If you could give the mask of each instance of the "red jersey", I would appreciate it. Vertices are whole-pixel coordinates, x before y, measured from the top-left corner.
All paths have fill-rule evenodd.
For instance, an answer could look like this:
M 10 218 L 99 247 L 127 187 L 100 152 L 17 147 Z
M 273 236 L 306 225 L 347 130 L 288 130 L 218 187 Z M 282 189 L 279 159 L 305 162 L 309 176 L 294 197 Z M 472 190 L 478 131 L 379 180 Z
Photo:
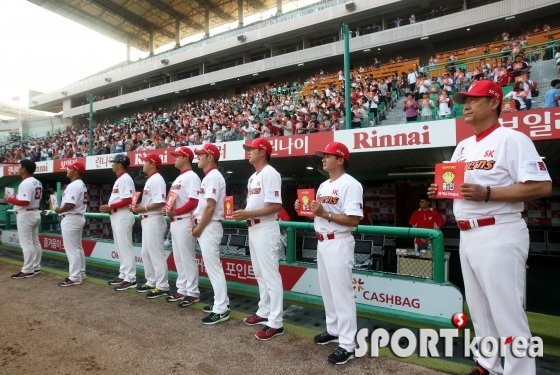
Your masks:
M 441 228 L 445 223 L 443 219 L 438 211 L 432 208 L 428 209 L 430 210 L 425 211 L 418 209 L 414 211 L 409 221 L 409 224 L 415 227 L 419 228 L 432 229 Z M 420 244 L 422 243 L 421 238 L 416 238 L 414 243 Z

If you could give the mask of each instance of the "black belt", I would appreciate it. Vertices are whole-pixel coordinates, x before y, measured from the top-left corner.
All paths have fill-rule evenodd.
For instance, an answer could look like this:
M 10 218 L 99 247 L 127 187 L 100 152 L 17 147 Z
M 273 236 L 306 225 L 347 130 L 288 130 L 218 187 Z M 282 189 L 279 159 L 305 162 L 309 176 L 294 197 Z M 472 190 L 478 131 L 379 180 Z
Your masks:
M 79 213 L 68 213 L 66 214 L 61 214 L 60 216 L 62 219 L 69 215 L 76 215 L 83 216 L 83 214 Z

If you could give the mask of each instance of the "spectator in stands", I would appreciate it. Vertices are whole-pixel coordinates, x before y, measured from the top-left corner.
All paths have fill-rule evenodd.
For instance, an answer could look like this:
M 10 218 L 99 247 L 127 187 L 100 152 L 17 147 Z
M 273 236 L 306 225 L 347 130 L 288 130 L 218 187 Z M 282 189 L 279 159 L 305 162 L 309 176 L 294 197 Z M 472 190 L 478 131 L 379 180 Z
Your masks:
M 435 18 L 437 15 L 436 10 L 434 9 L 432 9 L 430 13 L 430 18 Z
M 506 31 L 504 31 L 501 35 L 503 41 L 508 41 L 510 37 L 510 34 Z
M 402 20 L 398 17 L 397 18 L 394 22 L 395 26 L 396 27 L 400 27 L 401 25 Z
M 545 54 L 543 60 L 548 60 L 552 59 L 554 55 L 554 51 L 555 51 L 557 47 L 557 43 L 554 39 L 552 35 L 548 37 L 548 42 L 546 45 L 545 50 Z
M 423 121 L 427 121 L 432 119 L 432 111 L 435 107 L 433 101 L 429 98 L 429 94 L 427 91 L 422 94 L 422 98 L 419 103 L 420 107 L 420 114 L 421 118 Z
M 537 33 L 541 31 L 538 25 L 536 25 L 533 31 L 533 33 Z
M 529 110 L 533 107 L 532 106 L 533 90 L 537 88 L 537 85 L 531 80 L 530 79 L 530 72 L 528 72 L 527 71 L 525 80 L 523 82 L 523 90 L 525 91 L 526 95 L 525 103 L 528 111 Z
M 438 108 L 438 117 L 441 118 L 446 118 L 450 117 L 451 113 L 451 109 L 453 108 L 453 102 L 451 98 L 449 97 L 449 93 L 448 91 L 444 89 L 441 95 L 437 98 L 436 103 L 436 104 Z
M 442 5 L 440 5 L 438 12 L 438 16 L 440 17 L 444 16 L 447 8 L 443 8 L 445 7 Z
M 351 127 L 352 129 L 357 128 L 361 128 L 361 123 L 365 116 L 359 102 L 355 102 L 352 109 L 351 114 Z
M 551 108 L 558 107 L 558 103 L 560 99 L 560 79 L 555 79 L 551 81 L 551 86 L 552 88 L 548 91 L 547 92 L 544 97 L 544 108 Z
M 415 14 L 411 14 L 410 18 L 409 19 L 410 24 L 414 24 L 416 21 L 416 19 L 414 15 Z
M 526 101 L 527 94 L 523 87 L 523 81 L 517 81 L 514 85 L 514 86 L 513 90 L 503 97 L 504 101 L 516 100 L 519 104 L 515 107 L 520 111 L 525 110 L 527 109 L 525 101 Z
M 519 76 L 523 75 L 524 74 L 528 71 L 530 67 L 527 63 L 523 61 L 522 56 L 523 55 L 517 55 L 515 59 L 515 62 L 509 64 L 507 68 L 507 69 L 511 74 L 514 79 Z
M 409 69 L 409 72 L 407 76 L 408 86 L 408 88 L 410 92 L 414 92 L 416 88 L 416 83 L 418 75 L 417 74 L 413 69 Z
M 439 83 L 437 81 L 437 77 L 432 77 L 431 82 L 429 86 L 430 99 L 433 101 L 437 100 L 437 99 L 441 93 L 441 87 Z
M 550 27 L 546 22 L 543 26 L 543 32 L 547 32 L 550 31 Z
M 419 105 L 417 104 L 419 103 L 414 100 L 414 95 L 412 92 L 408 92 L 410 93 L 407 93 L 407 100 L 405 100 L 404 105 L 403 111 L 405 112 L 406 120 L 408 122 L 417 121 L 417 117 Z
M 533 47 L 531 53 L 531 62 L 536 62 L 540 60 L 542 52 L 541 51 L 541 50 L 536 47 Z

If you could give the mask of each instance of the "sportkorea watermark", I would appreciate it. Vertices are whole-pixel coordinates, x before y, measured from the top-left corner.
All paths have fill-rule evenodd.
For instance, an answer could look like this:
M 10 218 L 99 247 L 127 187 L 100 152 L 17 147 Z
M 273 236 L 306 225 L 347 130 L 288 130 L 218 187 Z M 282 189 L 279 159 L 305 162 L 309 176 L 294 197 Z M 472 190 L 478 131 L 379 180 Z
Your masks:
M 466 326 L 467 318 L 464 313 L 460 312 L 454 315 L 452 320 L 457 329 L 419 329 L 417 334 L 406 328 L 397 329 L 391 336 L 388 331 L 382 328 L 377 328 L 370 333 L 368 328 L 361 329 L 356 336 L 358 346 L 355 351 L 355 357 L 361 357 L 366 356 L 369 348 L 371 357 L 378 357 L 380 348 L 389 347 L 393 354 L 402 358 L 418 353 L 418 357 L 444 357 L 449 358 L 454 357 L 454 350 L 453 339 L 459 337 L 459 330 Z M 543 357 L 543 340 L 539 337 L 532 337 L 528 340 L 524 337 L 502 337 L 498 339 L 494 337 L 477 337 L 471 335 L 471 330 L 466 328 L 463 335 L 464 347 L 462 355 L 466 358 L 479 358 L 484 357 L 488 358 L 498 356 L 505 358 L 508 352 L 518 358 L 528 356 L 533 358 L 538 357 Z M 443 353 L 438 350 L 437 345 L 440 339 L 444 340 Z

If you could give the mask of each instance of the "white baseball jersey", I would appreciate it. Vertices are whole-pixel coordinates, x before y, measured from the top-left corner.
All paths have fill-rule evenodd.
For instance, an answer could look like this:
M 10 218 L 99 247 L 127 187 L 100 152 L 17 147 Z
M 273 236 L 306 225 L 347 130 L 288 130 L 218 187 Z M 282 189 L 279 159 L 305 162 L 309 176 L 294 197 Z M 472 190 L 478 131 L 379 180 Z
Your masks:
M 69 203 L 74 204 L 74 207 L 69 211 L 64 214 L 70 213 L 81 214 L 85 213 L 88 204 L 87 195 L 87 189 L 85 185 L 81 179 L 77 179 L 69 184 L 66 188 L 62 195 L 61 205 L 63 206 L 65 203 Z
M 282 203 L 281 194 L 281 176 L 274 168 L 267 164 L 259 173 L 254 173 L 250 178 L 247 186 L 248 188 L 248 192 L 246 210 L 256 210 L 264 207 L 271 203 Z M 256 217 L 252 219 L 277 219 L 277 212 L 269 215 Z
M 194 219 L 200 220 L 202 215 L 203 210 L 207 202 L 207 199 L 214 199 L 216 202 L 216 207 L 210 220 L 222 220 L 223 210 L 223 204 L 225 196 L 225 180 L 219 171 L 214 168 L 207 172 L 201 183 L 201 186 L 198 192 L 198 204 L 194 214 Z
M 114 184 L 110 198 L 108 204 L 110 205 L 119 201 L 126 198 L 132 198 L 135 191 L 134 183 L 131 177 L 126 173 L 121 174 L 123 175 L 118 176 Z
M 196 173 L 189 169 L 190 170 L 183 170 L 173 183 L 170 189 L 170 192 L 174 192 L 177 194 L 174 202 L 173 209 L 179 208 L 183 206 L 191 199 L 199 199 L 198 192 L 200 189 L 201 183 L 200 179 Z M 190 211 L 189 213 L 183 215 L 179 215 L 176 217 L 185 217 L 191 215 Z
M 18 188 L 17 199 L 23 201 L 30 201 L 29 205 L 25 206 L 20 206 L 14 205 L 14 210 L 25 208 L 25 209 L 38 208 L 41 200 L 43 191 L 41 182 L 33 177 L 28 177 L 23 180 L 20 184 Z
M 143 207 L 146 207 L 152 203 L 165 203 L 166 191 L 166 187 L 165 182 L 163 178 L 158 172 L 151 174 L 145 184 L 143 191 L 142 199 L 141 203 Z M 161 207 L 156 209 L 148 212 L 148 213 L 153 214 L 157 213 L 161 215 Z
M 450 161 L 460 161 L 465 162 L 465 182 L 485 186 L 495 187 L 510 186 L 517 183 L 529 181 L 550 181 L 551 179 L 545 164 L 537 152 L 533 143 L 524 133 L 500 126 L 477 141 L 476 136 L 469 137 L 459 143 Z M 524 209 L 524 202 L 499 202 L 495 201 L 481 202 L 462 200 L 454 200 L 453 208 L 456 219 L 472 219 L 510 213 L 521 213 Z
M 349 216 L 357 216 L 363 219 L 363 189 L 361 183 L 349 175 L 345 173 L 332 183 L 328 180 L 322 183 L 317 191 L 316 200 L 322 204 L 325 210 L 334 214 L 345 214 Z M 347 233 L 355 229 L 355 227 L 350 227 L 330 222 L 326 219 L 316 216 L 314 220 L 314 227 L 317 233 Z

